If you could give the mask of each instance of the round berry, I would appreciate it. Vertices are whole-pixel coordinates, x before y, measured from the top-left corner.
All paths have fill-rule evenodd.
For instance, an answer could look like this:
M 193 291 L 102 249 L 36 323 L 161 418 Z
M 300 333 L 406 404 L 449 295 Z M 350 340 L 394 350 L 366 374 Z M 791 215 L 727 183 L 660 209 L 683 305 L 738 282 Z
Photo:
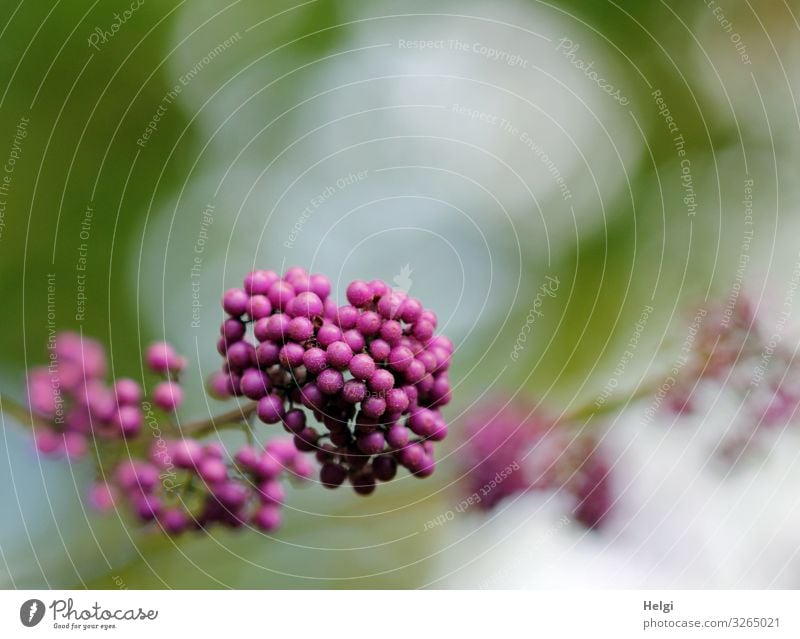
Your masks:
M 302 365 L 305 351 L 301 345 L 294 343 L 287 343 L 280 349 L 278 358 L 281 365 L 287 368 L 294 368 Z
M 377 480 L 385 482 L 391 480 L 396 476 L 397 470 L 397 461 L 390 455 L 380 455 L 373 460 L 372 465 L 373 474 Z
M 305 351 L 303 355 L 303 363 L 310 374 L 317 374 L 324 370 L 328 365 L 328 358 L 326 352 L 320 348 L 314 347 Z
M 243 373 L 239 383 L 241 391 L 247 398 L 255 400 L 260 399 L 268 393 L 270 386 L 269 378 L 262 370 L 254 368 L 250 368 Z
M 282 398 L 275 394 L 270 394 L 260 399 L 257 408 L 257 415 L 262 422 L 269 424 L 274 424 L 281 421 L 285 413 Z
M 333 342 L 341 341 L 342 337 L 342 332 L 340 328 L 330 323 L 326 323 L 320 327 L 317 333 L 317 340 L 321 346 L 326 347 L 330 346 Z
M 363 336 L 374 336 L 381 330 L 381 318 L 375 311 L 364 311 L 358 318 L 356 324 L 356 328 Z
M 324 394 L 331 395 L 338 393 L 344 387 L 344 380 L 341 372 L 335 369 L 329 368 L 318 374 L 316 383 L 319 388 Z
M 341 485 L 347 477 L 347 472 L 345 468 L 339 464 L 330 462 L 327 462 L 322 465 L 320 469 L 320 482 L 327 488 L 333 489 Z
M 243 289 L 237 288 L 233 288 L 226 291 L 223 296 L 222 303 L 225 312 L 234 317 L 238 317 L 242 315 L 246 312 L 249 299 L 248 295 Z
M 314 327 L 310 319 L 306 317 L 299 316 L 292 319 L 289 323 L 287 332 L 289 337 L 294 341 L 301 342 L 308 340 L 314 333 Z
M 267 270 L 255 270 L 246 275 L 244 281 L 244 291 L 250 295 L 266 295 L 269 291 L 272 285 L 280 279 L 276 272 Z
M 349 345 L 342 341 L 337 341 L 332 343 L 327 347 L 326 354 L 327 363 L 331 366 L 338 369 L 343 369 L 347 367 L 353 357 L 353 351 Z
M 365 380 L 371 377 L 375 371 L 376 367 L 374 360 L 368 354 L 359 354 L 353 356 L 349 363 L 348 368 L 351 374 L 358 380 Z
M 256 320 L 267 317 L 272 313 L 272 305 L 268 298 L 264 295 L 254 295 L 249 299 L 247 307 L 247 312 L 251 319 Z
M 355 307 L 360 308 L 367 305 L 372 299 L 372 291 L 369 284 L 361 280 L 355 280 L 348 285 L 346 292 L 347 301 Z
M 168 411 L 174 410 L 182 404 L 183 394 L 181 387 L 177 383 L 169 381 L 159 383 L 154 389 L 152 395 L 153 403 L 163 410 Z
M 362 401 L 366 395 L 366 385 L 362 382 L 355 380 L 348 380 L 344 385 L 342 391 L 342 396 L 346 403 L 355 404 Z
M 309 318 L 321 316 L 324 308 L 321 299 L 314 293 L 306 291 L 299 294 L 294 300 L 292 309 L 295 316 Z

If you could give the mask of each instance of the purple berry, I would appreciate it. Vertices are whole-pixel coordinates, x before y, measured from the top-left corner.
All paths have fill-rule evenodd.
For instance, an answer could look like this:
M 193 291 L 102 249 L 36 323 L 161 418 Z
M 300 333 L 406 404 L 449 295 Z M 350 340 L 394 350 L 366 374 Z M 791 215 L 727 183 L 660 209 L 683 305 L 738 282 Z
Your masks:
M 355 280 L 348 285 L 346 292 L 346 296 L 349 303 L 355 307 L 360 308 L 368 304 L 372 299 L 372 291 L 369 285 L 365 282 L 361 280 Z
M 287 334 L 293 340 L 299 342 L 303 342 L 309 339 L 314 333 L 314 327 L 310 319 L 303 316 L 299 316 L 292 319 L 289 323 Z
M 270 316 L 273 310 L 272 305 L 268 298 L 264 295 L 254 295 L 249 300 L 247 306 L 247 314 L 254 320 L 258 320 Z
M 385 439 L 382 432 L 378 430 L 371 433 L 359 436 L 356 441 L 358 447 L 361 452 L 368 455 L 378 454 L 383 451 L 385 444 Z
M 138 383 L 131 379 L 126 378 L 122 378 L 117 380 L 114 386 L 114 390 L 117 401 L 120 405 L 134 405 L 139 403 L 141 399 L 142 393 L 141 387 Z
M 251 368 L 245 371 L 242 376 L 239 385 L 243 394 L 250 399 L 257 400 L 262 398 L 268 393 L 270 386 L 269 378 L 261 369 Z
M 325 487 L 331 489 L 339 487 L 343 483 L 347 476 L 347 472 L 345 468 L 339 464 L 329 462 L 323 464 L 320 469 L 320 481 Z
M 279 507 L 272 504 L 266 504 L 259 508 L 253 517 L 253 524 L 258 528 L 264 532 L 273 532 L 279 528 L 281 524 L 281 513 Z
M 386 402 L 383 398 L 374 396 L 369 396 L 362 402 L 361 409 L 365 416 L 372 418 L 378 418 L 386 411 Z
M 159 342 L 151 345 L 148 349 L 146 355 L 146 360 L 149 368 L 156 373 L 165 374 L 171 372 L 179 372 L 184 368 L 186 363 L 184 359 L 178 355 L 172 346 L 165 342 Z
M 386 394 L 387 411 L 395 413 L 401 414 L 407 410 L 410 404 L 408 396 L 404 390 L 400 388 L 391 388 Z
M 343 369 L 347 367 L 353 357 L 353 351 L 349 345 L 341 341 L 337 341 L 332 343 L 327 347 L 326 354 L 327 363 L 331 366 L 337 369 Z
M 228 347 L 226 355 L 226 360 L 231 369 L 235 371 L 241 371 L 251 366 L 254 362 L 255 350 L 252 345 L 244 341 L 240 341 L 232 344 Z
M 255 349 L 255 364 L 262 368 L 268 368 L 278 363 L 279 357 L 280 347 L 272 341 L 264 341 Z
M 348 380 L 344 385 L 342 392 L 342 396 L 346 403 L 355 404 L 362 401 L 366 395 L 366 385 L 362 382 L 355 380 Z
M 317 374 L 324 370 L 328 365 L 328 360 L 326 352 L 319 348 L 314 347 L 305 351 L 303 355 L 303 363 L 310 374 Z
M 382 339 L 373 339 L 369 346 L 369 352 L 375 361 L 386 361 L 391 350 L 391 346 L 387 342 Z
M 382 325 L 380 329 L 380 337 L 391 346 L 397 345 L 401 339 L 403 334 L 403 330 L 401 324 L 394 320 L 387 320 Z
M 407 346 L 395 346 L 391 351 L 388 358 L 388 362 L 392 369 L 398 372 L 403 372 L 410 366 L 414 359 L 412 351 Z
M 357 354 L 351 359 L 348 366 L 350 372 L 357 380 L 365 380 L 371 377 L 375 371 L 376 367 L 374 360 L 368 354 Z
M 312 274 L 309 279 L 310 285 L 309 290 L 317 295 L 320 299 L 325 300 L 330 295 L 332 287 L 329 279 L 325 276 L 321 274 Z
M 317 333 L 317 340 L 321 346 L 326 347 L 330 346 L 333 342 L 341 341 L 342 337 L 342 333 L 341 329 L 334 325 L 327 322 L 320 327 Z
M 343 337 L 343 341 L 351 348 L 353 352 L 359 352 L 363 350 L 366 344 L 365 339 L 361 332 L 355 329 L 351 329 L 344 332 Z
M 287 431 L 296 434 L 301 432 L 306 427 L 306 417 L 304 412 L 299 409 L 294 409 L 287 412 L 284 418 L 284 425 Z
M 267 424 L 275 424 L 281 421 L 285 413 L 282 398 L 276 394 L 270 394 L 260 399 L 257 408 L 257 414 L 260 420 Z
M 321 316 L 324 309 L 323 303 L 319 297 L 314 293 L 306 291 L 299 294 L 293 301 L 293 312 L 295 316 L 309 318 Z
M 173 411 L 181 405 L 183 398 L 183 393 L 181 388 L 176 382 L 166 381 L 158 384 L 154 389 L 152 395 L 153 403 L 164 411 Z
M 359 316 L 359 312 L 357 308 L 353 306 L 346 305 L 339 308 L 337 312 L 336 320 L 336 324 L 344 331 L 352 329 L 356 326 L 356 323 Z
M 250 299 L 248 295 L 243 289 L 237 288 L 233 288 L 226 291 L 223 296 L 222 303 L 225 312 L 234 317 L 238 317 L 242 315 L 246 312 L 249 299 Z
M 295 296 L 295 289 L 289 282 L 283 281 L 277 281 L 271 287 L 267 296 L 273 307 L 283 311 L 289 303 Z
M 332 368 L 328 368 L 319 373 L 316 381 L 317 385 L 322 392 L 327 395 L 333 395 L 342 390 L 344 384 L 344 380 L 341 372 Z
M 390 455 L 380 455 L 373 460 L 372 465 L 373 473 L 376 479 L 380 481 L 385 482 L 392 480 L 396 476 L 397 470 L 397 461 Z
M 359 317 L 356 324 L 356 328 L 363 336 L 374 336 L 380 331 L 382 322 L 380 317 L 375 311 L 364 311 Z
M 294 368 L 303 365 L 304 348 L 300 345 L 295 343 L 288 343 L 280 349 L 278 358 L 281 365 L 287 368 Z
M 393 388 L 395 381 L 394 376 L 388 371 L 384 369 L 377 369 L 369 378 L 367 383 L 369 388 L 374 392 L 381 394 L 384 397 L 386 392 Z
M 395 424 L 388 429 L 386 436 L 387 443 L 394 449 L 401 449 L 407 445 L 409 441 L 409 432 L 407 428 L 400 424 Z
M 267 270 L 256 270 L 247 274 L 244 280 L 244 290 L 250 295 L 266 295 L 269 291 L 272 285 L 280 279 L 276 272 Z

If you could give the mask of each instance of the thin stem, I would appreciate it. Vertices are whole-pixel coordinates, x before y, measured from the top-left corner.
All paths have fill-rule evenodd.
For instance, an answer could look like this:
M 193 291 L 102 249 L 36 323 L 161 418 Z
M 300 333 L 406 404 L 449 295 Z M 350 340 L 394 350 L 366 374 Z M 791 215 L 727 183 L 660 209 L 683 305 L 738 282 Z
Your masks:
M 12 417 L 16 420 L 25 425 L 31 427 L 35 426 L 36 422 L 35 416 L 32 413 L 28 408 L 12 399 L 7 396 L 0 395 L 0 411 Z
M 223 414 L 204 420 L 200 420 L 182 425 L 180 429 L 182 433 L 194 436 L 202 436 L 210 433 L 225 425 L 238 425 L 242 423 L 246 423 L 248 419 L 257 409 L 258 403 L 254 401 L 243 405 L 237 405 L 237 407 Z
M 559 421 L 565 423 L 583 423 L 591 417 L 601 416 L 615 413 L 626 406 L 656 392 L 657 388 L 664 382 L 660 378 L 647 383 L 640 384 L 633 394 L 623 396 L 615 401 L 606 402 L 597 407 L 595 399 L 588 403 L 580 406 L 571 412 L 564 414 Z

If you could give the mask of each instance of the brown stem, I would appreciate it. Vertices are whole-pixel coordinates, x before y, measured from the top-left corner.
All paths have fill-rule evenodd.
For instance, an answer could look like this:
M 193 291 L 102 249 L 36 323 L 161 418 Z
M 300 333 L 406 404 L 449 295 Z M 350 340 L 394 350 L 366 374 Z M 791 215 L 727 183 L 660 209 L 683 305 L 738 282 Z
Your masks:
M 225 413 L 210 418 L 205 420 L 200 420 L 182 425 L 179 430 L 185 435 L 200 436 L 205 435 L 218 429 L 219 427 L 227 425 L 240 424 L 247 421 L 250 416 L 256 411 L 258 403 L 254 401 L 243 405 L 237 405 L 237 407 Z

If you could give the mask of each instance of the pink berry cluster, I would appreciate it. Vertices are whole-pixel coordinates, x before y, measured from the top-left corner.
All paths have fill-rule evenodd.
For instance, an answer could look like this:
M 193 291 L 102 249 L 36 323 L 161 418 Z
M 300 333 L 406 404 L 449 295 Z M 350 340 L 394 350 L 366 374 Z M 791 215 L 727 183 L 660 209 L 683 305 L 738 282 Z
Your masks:
M 121 494 L 130 505 L 135 516 L 143 523 L 156 521 L 165 532 L 173 535 L 218 524 L 234 528 L 251 525 L 265 532 L 273 532 L 279 528 L 284 494 L 281 478 L 288 475 L 306 479 L 313 473 L 310 464 L 295 448 L 288 438 L 272 439 L 261 451 L 248 444 L 240 448 L 232 460 L 226 458 L 225 450 L 217 443 L 203 444 L 189 438 L 165 442 L 151 448 L 147 459 L 127 459 L 116 467 L 110 482 L 99 482 L 91 493 L 96 506 L 110 508 Z
M 266 424 L 280 424 L 293 435 L 296 448 L 302 452 L 314 451 L 321 464 L 320 482 L 331 489 L 349 480 L 357 494 L 370 494 L 378 482 L 393 479 L 399 464 L 421 478 L 434 472 L 433 442 L 444 440 L 448 429 L 439 409 L 450 401 L 451 391 L 448 374 L 453 345 L 446 337 L 434 335 L 438 318 L 418 300 L 379 281 L 352 281 L 346 289 L 347 304 L 339 306 L 330 298 L 331 284 L 327 277 L 293 266 L 282 276 L 270 270 L 255 270 L 245 277 L 243 287 L 227 290 L 222 301 L 227 317 L 222 323 L 218 349 L 224 360 L 222 369 L 210 382 L 218 396 L 244 396 L 257 402 L 257 417 Z M 308 425 L 304 406 L 315 419 L 316 426 Z
M 130 440 L 139 436 L 143 423 L 143 387 L 133 379 L 119 378 L 112 384 L 105 379 L 108 366 L 105 350 L 99 342 L 72 332 L 63 332 L 55 335 L 50 348 L 50 365 L 33 368 L 28 377 L 28 393 L 29 407 L 36 417 L 35 442 L 40 452 L 50 455 L 66 455 L 72 458 L 79 458 L 87 452 L 93 437 L 102 440 L 125 439 Z M 146 358 L 149 368 L 155 373 L 169 377 L 176 375 L 185 367 L 185 359 L 177 355 L 168 343 L 156 343 L 149 347 Z M 167 411 L 176 409 L 182 401 L 182 392 L 178 382 L 168 379 L 155 385 L 150 398 L 155 405 Z
M 673 413 L 684 416 L 698 413 L 716 400 L 721 391 L 732 393 L 741 403 L 737 419 L 725 428 L 725 439 L 717 448 L 717 452 L 731 461 L 739 459 L 745 450 L 756 445 L 766 431 L 783 428 L 799 420 L 800 386 L 797 382 L 797 358 L 792 347 L 778 337 L 774 326 L 768 326 L 748 297 L 740 296 L 732 303 L 698 310 L 691 343 L 685 358 L 685 365 L 667 396 L 667 406 Z
M 142 424 L 141 399 L 142 387 L 132 379 L 119 379 L 113 384 L 106 382 L 107 360 L 105 351 L 100 343 L 71 332 L 63 332 L 55 336 L 48 345 L 50 361 L 48 365 L 34 368 L 28 374 L 27 387 L 29 408 L 36 417 L 35 442 L 39 452 L 50 455 L 66 455 L 71 458 L 78 458 L 87 453 L 91 438 L 107 439 L 132 438 L 140 432 Z
M 145 414 L 155 406 L 168 415 L 181 405 L 184 396 L 178 378 L 187 361 L 166 342 L 154 343 L 147 350 L 145 358 L 148 369 L 157 378 L 147 398 L 140 384 L 131 379 L 121 378 L 112 384 L 105 381 L 108 364 L 104 348 L 97 342 L 66 331 L 54 337 L 50 365 L 33 369 L 28 378 L 29 407 L 34 415 L 34 437 L 38 451 L 50 455 L 65 454 L 72 458 L 84 456 L 95 442 L 101 477 L 90 489 L 89 502 L 98 510 L 107 511 L 124 502 L 140 522 L 157 522 L 166 533 L 175 534 L 217 523 L 233 527 L 250 524 L 268 533 L 277 529 L 281 521 L 280 507 L 283 497 L 282 476 L 291 475 L 303 479 L 312 476 L 312 466 L 297 450 L 290 438 L 273 439 L 260 451 L 250 446 L 241 447 L 233 460 L 226 458 L 224 449 L 216 443 L 204 444 L 190 437 L 168 441 L 159 439 L 147 452 L 147 441 L 142 433 Z M 109 455 L 116 460 L 108 469 L 103 456 Z M 124 446 L 115 451 L 108 446 L 115 442 Z
M 610 481 L 610 467 L 594 439 L 586 435 L 576 436 L 530 406 L 497 403 L 488 404 L 478 409 L 467 418 L 466 428 L 468 437 L 462 469 L 466 489 L 470 495 L 476 496 L 477 507 L 486 510 L 494 509 L 503 499 L 531 491 L 560 491 L 570 496 L 573 503 L 572 513 L 575 519 L 589 528 L 596 528 L 602 525 L 613 503 Z

